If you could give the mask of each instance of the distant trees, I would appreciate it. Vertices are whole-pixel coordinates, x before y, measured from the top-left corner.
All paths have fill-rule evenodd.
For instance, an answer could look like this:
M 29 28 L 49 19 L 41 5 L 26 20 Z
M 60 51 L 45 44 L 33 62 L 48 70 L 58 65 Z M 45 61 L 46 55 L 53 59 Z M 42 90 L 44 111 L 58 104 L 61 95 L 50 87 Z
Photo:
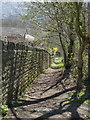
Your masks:
M 13 16 L 13 17 L 5 19 L 2 19 L 2 26 L 5 27 L 11 27 L 24 28 L 26 26 L 21 22 L 21 18 L 19 17 Z

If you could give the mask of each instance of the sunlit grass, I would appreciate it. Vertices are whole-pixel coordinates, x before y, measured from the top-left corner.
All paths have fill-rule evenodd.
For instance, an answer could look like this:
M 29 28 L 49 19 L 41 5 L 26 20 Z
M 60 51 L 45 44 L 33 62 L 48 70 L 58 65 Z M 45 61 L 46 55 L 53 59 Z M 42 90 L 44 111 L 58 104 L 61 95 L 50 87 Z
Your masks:
M 49 70 L 51 70 L 50 66 L 48 69 Z
M 52 67 L 56 65 L 55 63 L 52 63 L 51 66 Z
M 76 94 L 78 95 L 76 96 L 80 97 L 84 95 L 86 93 L 82 92 L 80 92 Z
M 88 96 L 89 95 L 84 93 L 86 92 L 78 92 L 74 97 L 72 93 L 68 93 L 69 97 L 66 99 L 72 101 L 73 102 L 77 102 L 90 103 L 90 99 L 87 99 L 86 101 L 86 99 Z
M 64 63 L 62 62 L 63 58 L 61 56 L 60 58 L 56 57 L 55 59 L 54 57 L 54 61 L 51 65 L 51 68 L 58 68 L 62 70 L 64 70 Z
M 90 100 L 85 100 L 84 103 L 90 103 Z
M 54 57 L 54 61 L 57 63 L 58 63 L 62 62 L 63 58 L 62 57 L 58 58 L 59 57 L 55 58 Z
M 58 64 L 58 66 L 63 67 L 64 65 L 62 62 Z
M 63 71 L 66 69 L 63 67 L 61 67 L 60 70 Z

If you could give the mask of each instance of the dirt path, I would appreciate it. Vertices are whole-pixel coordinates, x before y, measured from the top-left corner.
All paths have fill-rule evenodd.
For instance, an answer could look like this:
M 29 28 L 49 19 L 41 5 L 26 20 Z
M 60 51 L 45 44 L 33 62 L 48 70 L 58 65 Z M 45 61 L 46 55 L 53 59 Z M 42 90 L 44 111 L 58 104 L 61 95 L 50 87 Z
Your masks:
M 67 101 L 67 98 L 71 95 L 68 93 L 74 92 L 75 88 L 75 86 L 67 82 L 63 82 L 62 79 L 62 73 L 57 69 L 52 69 L 47 71 L 43 74 L 42 74 L 38 77 L 37 81 L 33 86 L 31 90 L 27 92 L 24 96 L 24 98 L 20 99 L 20 100 L 16 105 L 15 107 L 11 109 L 11 110 L 6 117 L 11 120 L 10 118 L 16 118 L 16 120 L 44 120 L 42 119 L 47 120 L 48 118 L 48 120 L 52 118 L 54 120 L 63 120 L 63 119 L 67 120 L 70 118 L 72 118 L 72 120 L 84 120 L 88 114 L 88 106 L 89 105 L 80 103 Z M 82 119 L 80 118 L 81 116 L 82 118 Z

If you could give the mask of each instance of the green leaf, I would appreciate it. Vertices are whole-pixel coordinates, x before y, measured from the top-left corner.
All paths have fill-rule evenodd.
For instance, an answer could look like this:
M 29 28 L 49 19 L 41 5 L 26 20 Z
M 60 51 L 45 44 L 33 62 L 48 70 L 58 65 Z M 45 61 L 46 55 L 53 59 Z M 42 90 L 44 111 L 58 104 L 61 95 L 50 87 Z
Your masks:
M 8 110 L 8 105 L 2 105 L 1 108 L 1 112 L 4 117 L 8 112 L 9 108 Z

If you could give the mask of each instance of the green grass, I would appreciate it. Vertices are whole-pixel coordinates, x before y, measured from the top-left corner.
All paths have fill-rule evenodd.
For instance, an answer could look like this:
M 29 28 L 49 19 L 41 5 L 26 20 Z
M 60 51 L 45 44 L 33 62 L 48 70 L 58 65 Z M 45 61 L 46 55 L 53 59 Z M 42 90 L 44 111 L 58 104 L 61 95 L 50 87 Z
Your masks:
M 48 69 L 49 70 L 51 70 L 50 66 Z
M 84 103 L 90 103 L 90 100 L 85 100 Z
M 59 58 L 54 58 L 54 61 L 60 63 L 58 62 L 62 62 L 63 58 L 61 57 Z
M 56 65 L 55 63 L 52 63 L 51 66 L 52 67 Z
M 63 67 L 64 66 L 64 62 L 63 64 L 62 62 L 58 64 L 58 66 Z
M 62 62 L 63 58 L 61 57 L 59 58 L 54 58 L 54 62 L 51 64 L 51 68 L 59 68 L 60 70 L 64 70 L 64 63 Z
M 90 119 L 90 115 L 88 115 L 87 118 Z
M 68 93 L 69 97 L 66 99 L 74 102 L 79 102 L 90 103 L 90 102 L 89 98 L 87 101 L 86 99 L 88 95 L 85 94 L 85 92 L 79 92 L 78 94 L 77 92 L 77 97 L 75 96 L 76 97 L 72 96 L 74 97 L 71 96 L 74 94 Z
M 8 113 L 9 109 L 8 110 L 8 105 L 3 105 L 2 104 L 1 109 L 2 116 L 4 116 Z
M 84 95 L 86 93 L 82 92 L 80 92 L 76 94 L 78 95 L 76 96 L 80 97 Z
M 65 104 L 69 104 L 71 102 L 69 101 L 65 101 L 65 103 L 64 101 L 62 105 L 64 106 Z
M 63 67 L 61 67 L 60 70 L 63 71 L 66 69 Z

